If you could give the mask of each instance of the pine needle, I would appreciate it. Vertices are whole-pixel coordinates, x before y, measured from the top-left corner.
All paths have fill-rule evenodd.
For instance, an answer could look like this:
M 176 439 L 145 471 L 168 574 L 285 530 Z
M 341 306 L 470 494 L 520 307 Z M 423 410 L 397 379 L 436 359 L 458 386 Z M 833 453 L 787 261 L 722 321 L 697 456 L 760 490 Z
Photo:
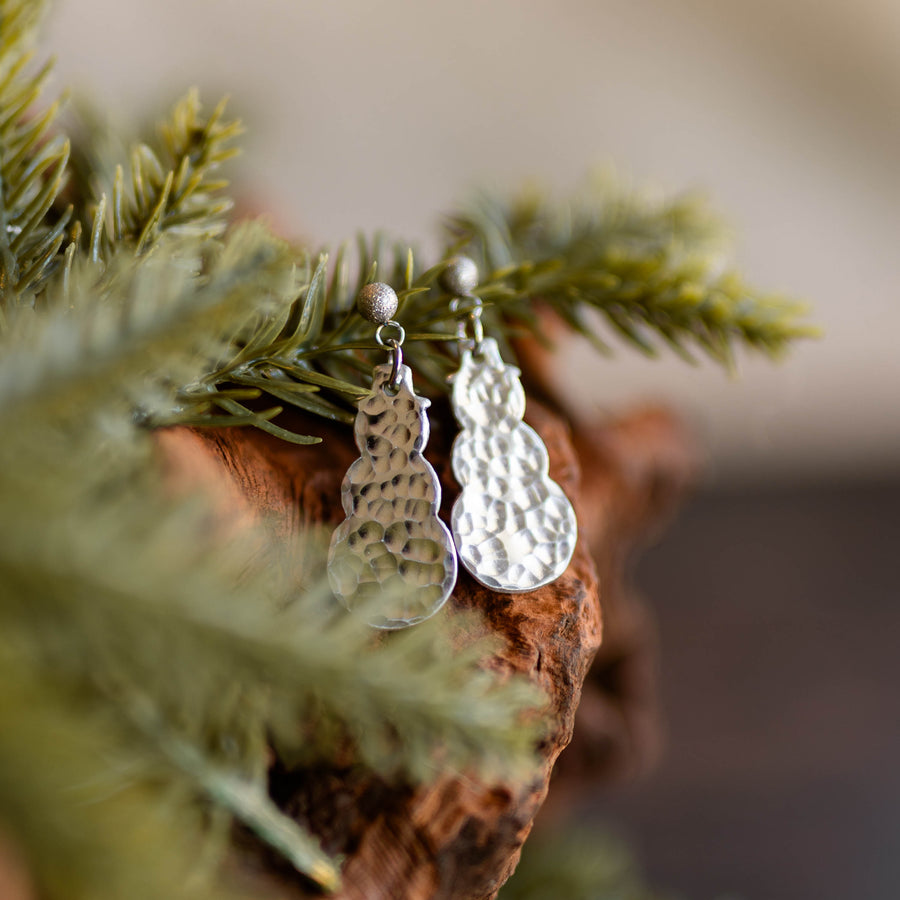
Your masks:
M 33 73 L 30 64 L 36 29 L 48 5 L 40 0 L 4 0 L 0 5 L 0 309 L 7 314 L 21 306 L 31 307 L 35 297 L 58 266 L 57 254 L 64 240 L 65 230 L 72 216 L 71 207 L 48 216 L 65 184 L 69 149 L 68 141 L 53 132 L 60 104 L 53 104 L 41 114 L 33 110 L 50 72 L 49 64 Z

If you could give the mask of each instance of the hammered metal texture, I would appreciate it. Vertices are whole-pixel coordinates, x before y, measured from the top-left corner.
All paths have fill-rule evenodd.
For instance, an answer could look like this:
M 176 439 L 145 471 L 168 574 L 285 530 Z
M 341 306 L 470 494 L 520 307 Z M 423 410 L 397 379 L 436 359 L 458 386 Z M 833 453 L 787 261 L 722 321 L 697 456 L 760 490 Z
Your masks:
M 548 475 L 549 460 L 546 448 L 534 430 L 522 422 L 526 400 L 517 369 L 502 362 L 495 339 L 484 339 L 477 354 L 467 349 L 462 352 L 459 371 L 453 376 L 452 398 L 454 413 L 462 429 L 452 447 L 452 468 L 463 490 L 453 507 L 451 519 L 453 534 L 461 562 L 477 581 L 498 592 L 531 591 L 556 579 L 566 569 L 574 550 L 578 530 L 573 507 L 557 484 Z
M 457 563 L 451 534 L 437 516 L 442 492 L 435 472 L 422 454 L 430 432 L 426 411 L 429 401 L 414 394 L 410 369 L 402 364 L 399 369 L 399 387 L 393 394 L 389 389 L 391 365 L 375 366 L 372 391 L 360 401 L 355 426 L 356 443 L 363 455 L 349 467 L 342 484 L 342 502 L 347 518 L 332 534 L 327 573 L 333 592 L 350 610 L 361 606 L 370 626 L 395 630 L 419 623 L 438 611 L 451 593 L 456 581 Z

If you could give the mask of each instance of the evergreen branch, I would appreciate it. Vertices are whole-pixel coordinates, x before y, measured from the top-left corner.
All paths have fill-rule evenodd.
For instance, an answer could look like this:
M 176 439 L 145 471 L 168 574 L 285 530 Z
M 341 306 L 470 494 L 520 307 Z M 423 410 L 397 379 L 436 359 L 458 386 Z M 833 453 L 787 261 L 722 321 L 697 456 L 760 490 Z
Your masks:
M 30 305 L 56 267 L 72 211 L 68 208 L 49 216 L 65 183 L 69 146 L 64 138 L 51 136 L 60 104 L 55 103 L 42 113 L 35 113 L 34 108 L 51 70 L 50 63 L 32 75 L 27 73 L 35 31 L 48 4 L 31 0 L 1 0 L 0 5 L 0 310 L 8 312 L 20 305 Z
M 237 891 L 198 877 L 197 862 L 204 854 L 201 817 L 196 809 L 173 791 L 163 793 L 157 788 L 165 770 L 147 755 L 147 749 L 125 739 L 122 732 L 104 713 L 74 705 L 67 692 L 10 651 L 11 641 L 0 639 L 0 716 L 5 725 L 0 730 L 0 813 L 6 841 L 12 838 L 23 856 L 36 894 L 47 900 L 70 900 L 74 898 L 127 897 L 136 900 L 239 900 Z
M 256 387 L 279 402 L 336 422 L 353 423 L 357 401 L 367 393 L 371 366 L 360 358 L 360 350 L 383 355 L 384 350 L 375 343 L 373 328 L 355 310 L 355 297 L 362 285 L 388 271 L 398 285 L 406 285 L 398 291 L 401 309 L 414 304 L 436 277 L 438 270 L 428 272 L 413 283 L 412 251 L 399 244 L 388 247 L 385 237 L 378 233 L 370 243 L 363 238 L 358 239 L 355 274 L 351 271 L 350 245 L 340 246 L 329 275 L 329 254 L 300 251 L 294 271 L 294 306 L 280 317 L 258 318 L 253 328 L 245 328 L 236 339 L 237 349 L 208 371 L 199 384 L 185 385 L 185 394 L 198 400 L 193 406 L 177 408 L 157 419 L 155 424 L 202 423 L 204 401 L 236 416 L 236 422 L 247 422 L 248 409 L 231 401 L 219 402 L 217 394 L 233 385 Z M 274 423 L 260 423 L 260 427 L 295 442 L 310 443 L 319 440 L 313 435 L 300 435 L 287 431 Z M 434 333 L 423 325 L 409 334 L 408 341 L 449 341 L 453 336 Z
M 264 776 L 251 779 L 212 765 L 203 753 L 186 741 L 167 732 L 165 724 L 157 719 L 151 704 L 137 702 L 130 711 L 133 720 L 137 722 L 145 735 L 159 746 L 167 757 L 197 786 L 201 788 L 210 800 L 251 830 L 321 889 L 330 892 L 340 887 L 339 860 L 329 858 L 321 849 L 318 840 L 277 808 L 268 795 Z
M 30 639 L 43 668 L 70 685 L 91 693 L 97 685 L 127 713 L 143 697 L 164 720 L 178 722 L 188 739 L 213 750 L 228 736 L 240 766 L 259 764 L 264 733 L 272 733 L 283 758 L 295 760 L 327 755 L 345 735 L 352 735 L 362 762 L 385 774 L 429 778 L 438 764 L 433 751 L 439 746 L 442 766 L 514 774 L 530 757 L 538 733 L 520 722 L 520 714 L 539 700 L 533 689 L 516 679 L 500 685 L 494 675 L 477 668 L 486 648 L 477 641 L 464 648 L 451 645 L 446 622 L 409 630 L 379 642 L 362 619 L 334 608 L 325 586 L 286 606 L 290 586 L 279 586 L 271 573 L 289 569 L 285 556 L 254 562 L 260 543 L 209 546 L 197 540 L 209 517 L 186 508 L 169 516 L 145 489 L 137 492 L 118 484 L 121 501 L 105 502 L 102 517 L 88 518 L 89 508 L 80 512 L 85 538 L 45 527 L 51 508 L 66 517 L 48 496 L 46 509 L 32 496 L 33 513 L 26 515 L 19 505 L 23 495 L 4 479 L 3 512 L 14 511 L 15 533 L 4 527 L 0 566 L 6 589 L 0 593 L 4 640 L 21 642 Z M 19 481 L 33 494 L 37 482 L 19 465 Z M 38 519 L 43 529 L 43 547 L 35 537 Z M 222 684 L 234 684 L 234 692 L 223 694 Z M 167 666 L 159 668 L 162 647 Z
M 450 227 L 457 239 L 439 263 L 415 277 L 411 251 L 378 235 L 372 243 L 360 239 L 354 267 L 347 244 L 340 248 L 329 274 L 327 254 L 302 254 L 297 269 L 296 300 L 292 313 L 281 323 L 271 321 L 246 335 L 237 356 L 205 375 L 207 388 L 226 389 L 229 384 L 253 385 L 282 403 L 340 422 L 353 422 L 357 400 L 368 390 L 372 362 L 385 358 L 373 339 L 373 327 L 353 309 L 354 296 L 367 280 L 389 278 L 400 290 L 397 318 L 407 331 L 406 358 L 433 391 L 447 392 L 447 376 L 457 364 L 450 299 L 437 285 L 448 258 L 462 248 L 482 259 L 486 278 L 476 293 L 483 299 L 486 330 L 500 340 L 507 358 L 515 357 L 508 339 L 525 332 L 543 340 L 541 319 L 534 307 L 540 301 L 573 330 L 588 337 L 601 353 L 610 351 L 599 331 L 601 325 L 643 353 L 655 355 L 663 343 L 691 363 L 699 350 L 728 366 L 738 344 L 775 356 L 796 339 L 818 333 L 803 319 L 803 305 L 750 289 L 739 275 L 724 268 L 723 229 L 697 200 L 685 197 L 661 204 L 599 187 L 594 194 L 574 205 L 556 207 L 531 196 L 509 206 L 485 200 L 474 214 L 456 216 Z M 319 388 L 315 393 L 296 391 L 301 386 Z
M 222 193 L 228 182 L 216 176 L 220 167 L 239 152 L 231 143 L 243 131 L 238 121 L 224 119 L 226 100 L 222 100 L 207 117 L 203 116 L 198 91 L 192 90 L 172 108 L 169 118 L 159 125 L 159 139 L 155 146 L 140 141 L 131 148 L 127 174 L 122 160 L 114 167 L 110 184 L 109 178 L 114 142 L 109 139 L 109 129 L 88 111 L 77 158 L 81 196 L 93 196 L 93 210 L 84 223 L 97 237 L 92 243 L 93 256 L 106 259 L 118 245 L 127 245 L 139 254 L 146 252 L 165 234 L 204 239 L 220 236 L 227 227 L 226 215 L 232 204 Z M 103 161 L 103 165 L 91 167 L 96 161 Z
M 160 897 L 189 900 L 240 898 L 224 885 L 213 886 L 215 873 L 198 870 L 197 856 L 221 856 L 206 836 L 195 798 L 200 794 L 250 828 L 321 888 L 331 891 L 339 886 L 338 862 L 325 857 L 314 838 L 278 810 L 266 794 L 264 776 L 252 779 L 211 764 L 201 751 L 168 731 L 141 697 L 134 697 L 120 720 L 110 719 L 109 710 L 93 708 L 63 685 L 34 671 L 36 658 L 16 655 L 13 642 L 0 642 L 0 709 L 6 722 L 15 722 L 15 728 L 0 729 L 0 817 L 21 843 L 43 897 L 64 900 L 74 897 L 123 896 L 156 900 Z M 169 782 L 168 798 L 161 799 L 154 785 Z M 122 725 L 135 725 L 130 734 Z
M 144 420 L 154 421 L 159 412 L 171 410 L 179 396 L 183 408 L 208 408 L 209 398 L 179 394 L 180 387 L 195 380 L 239 338 L 241 329 L 291 306 L 292 255 L 288 246 L 254 223 L 235 228 L 224 243 L 200 244 L 171 238 L 150 257 L 136 260 L 128 249 L 116 254 L 102 273 L 84 258 L 74 265 L 67 280 L 54 287 L 62 293 L 45 316 L 25 322 L 9 334 L 0 368 L 0 410 L 43 397 L 66 404 L 65 391 L 75 392 L 88 409 L 92 405 L 83 392 L 89 376 L 96 390 L 109 398 L 109 385 L 118 383 L 124 387 L 114 395 L 137 406 Z
M 250 424 L 289 440 L 311 443 L 317 436 L 293 432 L 274 420 L 285 406 L 343 423 L 353 422 L 357 400 L 367 392 L 372 362 L 384 357 L 373 340 L 373 329 L 353 309 L 358 288 L 377 277 L 400 287 L 401 306 L 396 317 L 407 330 L 406 358 L 432 390 L 444 392 L 455 360 L 449 298 L 437 288 L 437 278 L 451 253 L 463 248 L 482 260 L 485 277 L 478 293 L 485 302 L 485 323 L 512 357 L 508 339 L 522 330 L 543 337 L 534 302 L 541 301 L 572 329 L 588 337 L 601 352 L 609 351 L 600 326 L 644 353 L 655 354 L 663 343 L 691 362 L 697 349 L 728 365 L 738 343 L 774 356 L 795 339 L 816 333 L 803 319 L 800 305 L 754 291 L 723 265 L 721 227 L 701 204 L 687 197 L 657 204 L 601 185 L 575 203 L 554 206 L 533 194 L 511 204 L 485 200 L 474 210 L 450 220 L 455 241 L 438 264 L 414 278 L 412 251 L 377 234 L 372 241 L 357 239 L 354 267 L 349 244 L 340 247 L 330 268 L 327 254 L 301 251 L 296 259 L 291 304 L 281 303 L 277 312 L 221 323 L 232 354 L 209 354 L 207 369 L 194 381 L 170 377 L 178 401 L 142 410 L 151 424 Z M 83 207 L 88 181 L 96 201 L 89 225 L 88 259 L 110 262 L 121 247 L 143 256 L 165 236 L 197 240 L 222 236 L 229 202 L 220 193 L 226 182 L 215 179 L 216 169 L 236 152 L 231 143 L 241 126 L 224 118 L 224 101 L 205 119 L 194 90 L 175 106 L 155 148 L 142 142 L 133 146 L 128 174 L 119 164 L 108 182 L 117 142 L 99 127 L 93 153 L 78 152 L 76 201 Z M 3 153 L 0 189 L 0 262 L 7 306 L 30 301 L 57 270 L 71 210 L 55 211 L 65 176 L 68 144 L 48 137 L 56 107 L 40 117 L 22 117 L 41 89 L 42 74 L 23 79 L 24 45 L 22 39 L 5 43 L 5 77 L 0 85 L 0 149 Z M 260 410 L 246 406 L 231 393 L 235 387 L 257 389 L 279 405 Z M 35 21 L 22 2 L 7 1 L 15 32 L 25 34 Z M 61 269 L 64 289 L 83 254 L 70 243 Z
M 530 303 L 543 299 L 571 327 L 589 337 L 601 349 L 606 348 L 585 312 L 599 312 L 609 330 L 643 353 L 655 355 L 661 341 L 690 361 L 693 349 L 700 349 L 719 362 L 729 365 L 735 347 L 740 344 L 776 357 L 796 338 L 816 336 L 819 331 L 804 321 L 806 307 L 783 297 L 758 292 L 727 267 L 722 228 L 699 199 L 685 196 L 663 203 L 627 193 L 601 180 L 571 203 L 556 206 L 531 193 L 508 205 L 485 197 L 470 213 L 455 216 L 448 225 L 457 249 L 463 247 L 487 262 L 489 273 L 479 295 L 494 302 L 503 318 L 530 327 Z
M 279 314 L 235 322 L 229 337 L 233 354 L 209 358 L 210 365 L 197 381 L 179 384 L 179 401 L 166 409 L 160 403 L 146 421 L 156 424 L 251 424 L 287 440 L 312 444 L 316 435 L 295 433 L 273 419 L 287 406 L 342 423 L 352 423 L 357 402 L 368 390 L 372 362 L 384 357 L 373 339 L 373 329 L 353 309 L 361 285 L 378 277 L 400 287 L 398 319 L 407 331 L 406 358 L 432 390 L 443 392 L 455 359 L 449 298 L 436 285 L 449 256 L 462 248 L 481 259 L 485 276 L 478 292 L 485 303 L 485 323 L 510 358 L 509 338 L 522 331 L 544 337 L 534 302 L 541 301 L 572 329 L 588 337 L 601 352 L 609 352 L 600 325 L 643 353 L 654 355 L 662 343 L 692 363 L 698 349 L 727 366 L 738 343 L 774 356 L 795 339 L 816 333 L 802 318 L 803 306 L 751 290 L 737 274 L 723 268 L 722 229 L 701 203 L 687 197 L 657 204 L 601 186 L 576 203 L 554 206 L 532 194 L 509 205 L 485 199 L 473 212 L 452 218 L 450 228 L 455 240 L 440 262 L 415 278 L 412 251 L 377 234 L 372 241 L 357 239 L 355 266 L 349 244 L 340 246 L 330 267 L 327 253 L 300 251 L 295 263 L 292 306 L 281 304 Z M 235 152 L 230 143 L 241 127 L 223 120 L 224 102 L 203 120 L 196 92 L 191 91 L 161 128 L 161 148 L 138 144 L 133 147 L 128 179 L 121 167 L 99 194 L 90 229 L 89 258 L 110 261 L 119 246 L 143 255 L 166 234 L 192 240 L 222 235 L 229 201 L 218 198 L 225 182 L 213 180 L 213 172 Z M 38 157 L 31 173 L 45 173 L 46 189 L 33 193 L 22 217 L 32 231 L 57 196 L 65 164 L 64 144 Z M 31 260 L 23 272 L 27 284 L 40 286 L 64 241 L 66 214 L 52 228 L 21 244 Z M 228 393 L 236 386 L 256 388 L 279 405 L 260 410 L 249 408 Z M 68 253 L 65 277 L 79 254 Z
M 206 771 L 203 758 L 197 755 L 195 771 L 212 799 L 233 814 L 235 818 L 255 833 L 267 844 L 322 890 L 332 892 L 340 887 L 340 860 L 331 858 L 322 851 L 317 839 L 288 816 L 280 812 L 266 792 L 266 784 L 254 785 L 226 773 L 211 773 Z

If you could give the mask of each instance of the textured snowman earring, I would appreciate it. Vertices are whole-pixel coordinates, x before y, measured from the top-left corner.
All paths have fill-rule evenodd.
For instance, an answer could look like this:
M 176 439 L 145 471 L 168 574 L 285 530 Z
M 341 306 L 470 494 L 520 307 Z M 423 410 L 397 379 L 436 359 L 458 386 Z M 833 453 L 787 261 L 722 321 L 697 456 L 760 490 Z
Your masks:
M 454 588 L 458 566 L 450 533 L 438 517 L 441 493 L 436 473 L 422 454 L 430 432 L 426 409 L 430 402 L 414 393 L 411 372 L 402 362 L 403 327 L 392 319 L 399 301 L 394 291 L 386 284 L 375 283 L 364 286 L 357 300 L 358 311 L 377 327 L 376 342 L 390 350 L 391 362 L 374 367 L 372 391 L 359 402 L 354 434 L 362 456 L 349 467 L 342 484 L 342 500 L 347 519 L 333 532 L 328 559 L 328 575 L 333 592 L 350 609 L 361 606 L 371 626 L 384 629 L 399 629 L 422 622 L 441 608 Z
M 558 578 L 566 568 L 574 551 L 577 527 L 573 506 L 548 474 L 549 459 L 545 445 L 535 431 L 522 422 L 526 399 L 515 367 L 504 364 L 495 339 L 483 337 L 480 300 L 472 293 L 478 282 L 477 267 L 468 257 L 455 257 L 441 276 L 445 289 L 454 296 L 450 310 L 460 311 L 459 332 L 461 350 L 459 370 L 452 376 L 452 407 L 461 430 L 452 447 L 452 471 L 463 489 L 452 510 L 452 532 L 461 563 L 478 582 L 498 592 L 531 591 Z

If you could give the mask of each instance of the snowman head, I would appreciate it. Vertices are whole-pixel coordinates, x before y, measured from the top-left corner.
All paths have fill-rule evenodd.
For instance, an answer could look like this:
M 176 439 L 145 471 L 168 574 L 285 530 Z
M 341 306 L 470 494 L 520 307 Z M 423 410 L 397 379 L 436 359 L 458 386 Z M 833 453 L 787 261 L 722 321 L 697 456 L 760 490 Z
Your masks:
M 461 358 L 459 371 L 453 376 L 453 397 L 455 410 L 461 426 L 465 429 L 484 428 L 501 431 L 510 431 L 520 423 L 525 410 L 525 395 L 519 379 L 519 369 L 503 363 L 496 341 L 490 337 L 482 342 L 478 351 L 465 350 Z
M 361 402 L 355 425 L 356 442 L 359 449 L 374 458 L 385 456 L 397 448 L 408 454 L 416 450 L 421 451 L 427 442 L 429 434 L 428 418 L 423 412 L 431 402 L 413 392 L 411 370 L 403 364 L 399 370 L 399 386 L 393 390 L 390 385 L 392 365 L 375 366 L 371 393 Z

